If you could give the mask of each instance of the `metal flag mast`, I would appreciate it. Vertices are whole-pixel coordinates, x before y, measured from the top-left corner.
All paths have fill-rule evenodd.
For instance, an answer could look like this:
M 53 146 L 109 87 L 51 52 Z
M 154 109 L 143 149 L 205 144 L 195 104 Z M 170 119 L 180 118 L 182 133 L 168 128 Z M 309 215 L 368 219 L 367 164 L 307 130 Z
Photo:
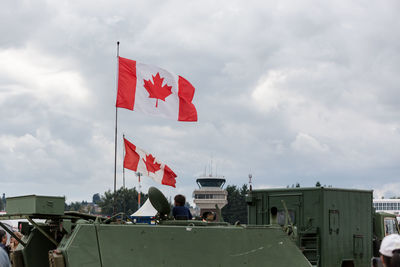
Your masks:
M 141 205 L 141 181 L 140 179 L 142 175 L 140 172 L 136 172 L 136 174 L 138 177 L 138 209 L 140 209 Z
M 114 191 L 113 210 L 113 214 L 116 214 L 116 170 L 117 152 L 117 121 L 118 109 L 116 104 L 115 109 L 115 145 L 114 164 Z M 117 43 L 117 66 L 116 85 L 116 90 L 118 95 L 118 77 L 119 63 L 118 65 L 119 59 L 119 46 L 120 42 L 118 40 Z
M 123 158 L 122 156 L 123 160 L 123 188 L 125 188 L 125 169 L 124 165 L 125 151 L 125 140 L 124 142 L 125 138 L 125 136 L 123 133 Z

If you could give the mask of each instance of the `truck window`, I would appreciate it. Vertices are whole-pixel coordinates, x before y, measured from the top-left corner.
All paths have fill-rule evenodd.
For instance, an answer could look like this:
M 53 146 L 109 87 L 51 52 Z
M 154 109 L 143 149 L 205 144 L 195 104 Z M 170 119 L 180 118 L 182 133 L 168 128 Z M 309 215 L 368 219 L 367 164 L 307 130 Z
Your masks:
M 395 234 L 399 234 L 396 223 L 396 219 L 394 218 L 389 217 L 385 217 L 384 219 L 385 233 L 385 237 L 386 235 Z

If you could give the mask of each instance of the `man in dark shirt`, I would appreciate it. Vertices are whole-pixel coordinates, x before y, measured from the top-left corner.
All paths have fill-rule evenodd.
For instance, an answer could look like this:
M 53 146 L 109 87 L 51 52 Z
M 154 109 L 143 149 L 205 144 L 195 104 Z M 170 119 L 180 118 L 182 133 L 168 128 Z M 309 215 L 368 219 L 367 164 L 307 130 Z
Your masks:
M 6 232 L 4 230 L 0 230 L 0 266 L 3 267 L 7 267 L 11 266 L 10 263 L 8 254 L 8 250 L 6 246 L 7 238 Z
M 8 251 L 6 247 L 7 240 L 7 236 L 5 231 L 1 229 L 0 232 L 0 248 L 4 249 L 7 253 Z
M 175 219 L 180 220 L 191 220 L 192 218 L 192 216 L 189 209 L 188 208 L 184 206 L 186 202 L 185 196 L 179 194 L 175 196 L 174 201 L 175 202 L 174 205 L 175 205 L 172 211 L 172 213 Z

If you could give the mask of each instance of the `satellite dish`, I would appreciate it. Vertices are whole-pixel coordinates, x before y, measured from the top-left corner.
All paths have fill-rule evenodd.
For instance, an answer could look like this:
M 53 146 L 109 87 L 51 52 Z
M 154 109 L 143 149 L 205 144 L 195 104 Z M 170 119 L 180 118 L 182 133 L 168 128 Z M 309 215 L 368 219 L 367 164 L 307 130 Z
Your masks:
M 160 190 L 154 187 L 150 187 L 148 191 L 149 198 L 152 205 L 159 213 L 161 215 L 168 215 L 170 212 L 170 206 L 166 198 Z

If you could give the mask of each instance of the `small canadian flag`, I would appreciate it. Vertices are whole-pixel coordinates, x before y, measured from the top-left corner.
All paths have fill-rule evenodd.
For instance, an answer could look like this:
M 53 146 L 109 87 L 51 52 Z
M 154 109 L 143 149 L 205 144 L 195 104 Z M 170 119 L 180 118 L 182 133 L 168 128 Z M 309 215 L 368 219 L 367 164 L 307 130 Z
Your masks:
M 142 173 L 142 174 L 151 178 L 158 183 L 175 187 L 177 175 L 166 165 L 162 163 L 158 162 L 154 156 L 137 147 L 126 139 L 124 137 L 125 150 L 125 154 L 123 166 L 128 169 Z
M 138 111 L 149 114 L 175 119 L 179 121 L 197 121 L 197 112 L 192 100 L 194 95 L 195 89 L 187 80 L 180 76 L 171 73 L 158 67 L 140 63 L 126 58 L 119 57 L 118 88 L 116 107 Z

